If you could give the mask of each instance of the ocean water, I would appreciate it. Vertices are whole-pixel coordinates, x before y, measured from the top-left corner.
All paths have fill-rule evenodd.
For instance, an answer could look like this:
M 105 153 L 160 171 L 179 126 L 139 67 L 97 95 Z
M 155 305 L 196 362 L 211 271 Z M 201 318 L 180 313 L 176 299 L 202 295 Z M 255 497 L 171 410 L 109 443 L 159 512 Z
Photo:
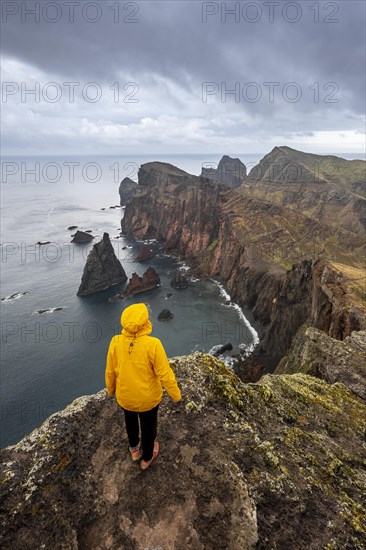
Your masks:
M 228 306 L 224 288 L 212 281 L 200 281 L 191 276 L 188 289 L 177 291 L 169 286 L 174 269 L 185 267 L 178 259 L 163 254 L 157 244 L 153 242 L 157 255 L 150 261 L 137 263 L 132 260 L 143 243 L 119 237 L 122 208 L 108 208 L 119 204 L 118 184 L 125 175 L 137 179 L 137 168 L 144 162 L 159 160 L 172 163 L 192 173 L 199 174 L 202 166 L 215 166 L 219 160 L 217 155 L 203 159 L 197 156 L 115 158 L 71 157 L 12 157 L 2 159 L 1 211 L 1 298 L 17 297 L 1 301 L 1 427 L 1 447 L 15 443 L 40 424 L 51 414 L 62 409 L 78 396 L 94 393 L 104 387 L 105 358 L 111 337 L 120 332 L 120 315 L 125 306 L 141 301 L 149 304 L 152 311 L 153 334 L 161 339 L 169 357 L 199 350 L 208 351 L 215 345 L 231 342 L 236 353 L 241 345 L 251 350 L 258 340 L 259 327 L 252 327 L 238 307 Z M 135 271 L 141 275 L 151 264 L 161 276 L 161 287 L 148 292 L 116 303 L 108 303 L 108 297 L 123 289 L 124 284 L 82 299 L 76 296 L 87 257 L 94 243 L 99 241 L 104 232 L 108 232 L 116 253 L 129 277 Z M 83 230 L 91 230 L 95 238 L 89 245 L 71 245 L 72 224 Z M 157 321 L 158 312 L 168 307 L 175 317 L 167 323 Z M 35 245 L 38 241 L 50 243 L 42 246 Z M 167 300 L 169 291 L 174 295 Z M 39 310 L 49 310 L 40 315 Z

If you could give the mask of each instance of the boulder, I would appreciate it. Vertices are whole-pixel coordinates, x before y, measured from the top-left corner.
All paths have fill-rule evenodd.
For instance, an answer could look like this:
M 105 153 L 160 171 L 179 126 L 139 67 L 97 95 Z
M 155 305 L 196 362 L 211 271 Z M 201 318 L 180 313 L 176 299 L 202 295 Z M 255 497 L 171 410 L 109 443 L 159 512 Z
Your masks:
M 217 357 L 227 351 L 231 351 L 233 348 L 233 347 L 231 343 L 226 343 L 228 344 L 218 346 L 217 345 L 211 353 L 213 356 Z
M 94 236 L 93 237 L 90 233 L 81 231 L 78 230 L 73 237 L 72 242 L 71 240 L 72 243 L 81 244 L 87 243 L 93 240 Z
M 68 229 L 69 230 L 73 230 L 78 228 L 78 226 L 72 225 L 73 226 L 69 226 Z
M 158 317 L 158 321 L 165 322 L 171 320 L 174 316 L 168 309 L 164 309 L 159 313 Z
M 114 285 L 122 283 L 127 280 L 126 274 L 120 262 L 116 256 L 112 245 L 108 233 L 104 233 L 102 241 L 94 245 L 88 256 L 82 277 L 81 284 L 77 293 L 78 296 L 85 296 L 108 288 Z
M 176 272 L 173 278 L 170 283 L 171 286 L 176 289 L 184 289 L 188 287 L 188 278 L 184 275 L 179 272 Z

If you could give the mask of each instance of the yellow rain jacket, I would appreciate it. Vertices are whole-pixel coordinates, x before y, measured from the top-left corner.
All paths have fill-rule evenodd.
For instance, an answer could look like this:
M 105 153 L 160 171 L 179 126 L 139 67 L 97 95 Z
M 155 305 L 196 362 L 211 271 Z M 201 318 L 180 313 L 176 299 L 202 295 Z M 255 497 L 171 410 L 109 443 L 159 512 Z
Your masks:
M 160 403 L 162 396 L 162 385 L 174 401 L 180 401 L 181 394 L 161 341 L 155 337 L 149 336 L 152 330 L 152 326 L 146 305 L 141 303 L 129 306 L 122 313 L 121 317 L 122 333 L 113 337 L 110 343 L 107 356 L 105 376 L 106 386 L 109 395 L 116 394 L 117 402 L 124 408 L 131 411 L 142 412 L 150 410 Z

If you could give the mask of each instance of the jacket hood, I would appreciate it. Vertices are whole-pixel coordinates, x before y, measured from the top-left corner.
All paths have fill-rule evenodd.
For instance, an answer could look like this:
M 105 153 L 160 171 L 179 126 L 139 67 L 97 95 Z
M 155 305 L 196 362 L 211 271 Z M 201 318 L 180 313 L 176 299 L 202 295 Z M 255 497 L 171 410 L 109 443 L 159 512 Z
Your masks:
M 150 334 L 152 330 L 152 324 L 149 319 L 149 313 L 147 308 L 145 304 L 140 303 L 138 304 L 134 304 L 128 307 L 122 312 L 121 316 L 122 334 L 127 337 L 131 337 L 135 338 L 144 335 Z

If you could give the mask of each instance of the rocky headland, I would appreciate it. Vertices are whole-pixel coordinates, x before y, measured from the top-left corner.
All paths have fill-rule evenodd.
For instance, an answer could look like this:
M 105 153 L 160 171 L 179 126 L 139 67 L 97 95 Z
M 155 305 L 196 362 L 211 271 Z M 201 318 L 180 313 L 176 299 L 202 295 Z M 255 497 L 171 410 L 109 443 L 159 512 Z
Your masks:
M 256 352 L 259 361 L 271 372 L 288 351 L 297 332 L 304 323 L 323 331 L 333 339 L 342 340 L 352 333 L 366 328 L 365 299 L 365 199 L 362 195 L 365 163 L 302 153 L 286 147 L 276 147 L 250 173 L 239 188 L 231 189 L 217 181 L 189 174 L 169 164 L 155 162 L 142 165 L 139 171 L 139 184 L 122 220 L 122 230 L 126 235 L 158 240 L 166 251 L 176 254 L 185 260 L 198 275 L 218 278 L 226 285 L 233 301 L 238 303 L 263 326 L 263 336 Z
M 131 199 L 133 195 L 135 192 L 137 185 L 137 183 L 128 177 L 126 177 L 121 181 L 119 189 L 120 201 L 120 205 L 123 206 L 127 204 Z
M 124 283 L 127 279 L 126 274 L 120 262 L 116 256 L 112 245 L 108 233 L 104 233 L 102 240 L 94 245 L 88 256 L 84 269 L 80 286 L 77 295 L 84 296 L 109 288 L 117 284 Z

